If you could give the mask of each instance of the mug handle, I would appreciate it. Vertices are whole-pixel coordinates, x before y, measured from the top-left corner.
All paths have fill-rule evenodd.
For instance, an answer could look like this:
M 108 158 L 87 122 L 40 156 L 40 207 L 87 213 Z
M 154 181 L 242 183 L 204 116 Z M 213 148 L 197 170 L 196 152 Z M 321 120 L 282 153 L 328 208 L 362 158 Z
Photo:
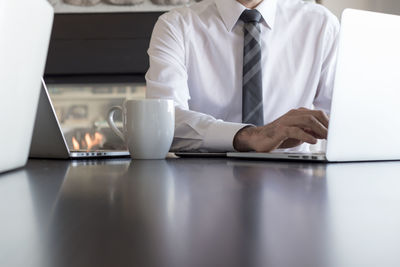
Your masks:
M 122 107 L 117 106 L 115 106 L 111 108 L 108 113 L 107 120 L 108 124 L 115 134 L 118 136 L 125 142 L 125 138 L 124 135 L 116 126 L 113 118 L 116 111 L 120 111 L 122 114 L 122 116 L 124 116 Z M 123 120 L 124 122 L 124 117 Z

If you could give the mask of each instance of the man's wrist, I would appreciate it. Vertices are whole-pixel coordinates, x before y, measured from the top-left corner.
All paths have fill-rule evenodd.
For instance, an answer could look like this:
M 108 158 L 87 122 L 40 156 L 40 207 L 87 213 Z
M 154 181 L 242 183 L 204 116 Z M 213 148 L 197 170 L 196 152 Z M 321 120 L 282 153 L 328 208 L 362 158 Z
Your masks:
M 254 126 L 248 125 L 250 126 L 246 126 L 238 131 L 235 135 L 233 141 L 233 146 L 236 151 L 243 152 L 251 151 L 252 149 L 249 142 L 250 137 L 252 128 L 255 128 L 255 126 Z

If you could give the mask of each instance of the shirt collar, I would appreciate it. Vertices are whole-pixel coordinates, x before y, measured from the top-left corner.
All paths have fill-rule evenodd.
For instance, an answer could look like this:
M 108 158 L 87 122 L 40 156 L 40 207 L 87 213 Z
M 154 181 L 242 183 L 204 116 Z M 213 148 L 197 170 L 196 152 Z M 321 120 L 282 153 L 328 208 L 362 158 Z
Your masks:
M 232 31 L 242 13 L 246 8 L 242 4 L 235 0 L 215 0 L 217 8 L 228 31 Z M 261 14 L 264 20 L 268 27 L 272 29 L 274 27 L 274 23 L 276 14 L 277 4 L 277 0 L 263 0 L 256 8 Z

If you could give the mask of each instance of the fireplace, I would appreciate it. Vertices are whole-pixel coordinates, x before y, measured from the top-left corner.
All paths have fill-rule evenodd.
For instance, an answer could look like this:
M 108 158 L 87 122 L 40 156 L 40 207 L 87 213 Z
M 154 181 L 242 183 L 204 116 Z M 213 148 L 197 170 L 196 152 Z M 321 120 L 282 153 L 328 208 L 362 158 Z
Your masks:
M 124 143 L 109 127 L 106 120 L 108 111 L 111 107 L 117 105 L 122 106 L 124 99 L 139 98 L 143 98 L 145 93 L 145 87 L 144 83 L 128 83 L 88 83 L 84 84 L 76 83 L 48 83 L 48 88 L 50 96 L 67 143 L 70 149 L 88 151 L 99 150 L 126 150 Z M 121 114 L 115 114 L 115 119 L 118 127 L 122 129 L 122 123 Z
M 70 149 L 77 148 L 81 150 L 106 149 L 113 149 L 120 150 L 125 148 L 122 140 L 111 131 L 106 122 L 107 111 L 111 106 L 122 105 L 125 98 L 140 98 L 145 96 L 145 82 L 144 75 L 148 68 L 148 60 L 147 51 L 153 27 L 159 16 L 173 7 L 151 5 L 148 1 L 141 6 L 112 6 L 101 0 L 98 5 L 91 7 L 83 7 L 67 5 L 61 0 L 49 0 L 55 6 L 55 16 L 45 73 L 45 80 L 67 143 Z M 122 126 L 120 114 L 116 114 L 115 119 Z

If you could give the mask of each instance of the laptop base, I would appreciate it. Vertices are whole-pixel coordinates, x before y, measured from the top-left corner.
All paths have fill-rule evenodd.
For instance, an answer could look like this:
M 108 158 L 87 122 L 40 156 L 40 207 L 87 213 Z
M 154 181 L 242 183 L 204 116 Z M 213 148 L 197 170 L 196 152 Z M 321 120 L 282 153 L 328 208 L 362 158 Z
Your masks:
M 306 161 L 321 162 L 326 162 L 328 161 L 326 157 L 325 153 L 316 153 L 286 152 L 272 152 L 268 153 L 248 152 L 228 152 L 226 157 L 233 158 L 237 158 L 260 159 L 271 159 L 280 160 L 278 159 L 287 160 Z

